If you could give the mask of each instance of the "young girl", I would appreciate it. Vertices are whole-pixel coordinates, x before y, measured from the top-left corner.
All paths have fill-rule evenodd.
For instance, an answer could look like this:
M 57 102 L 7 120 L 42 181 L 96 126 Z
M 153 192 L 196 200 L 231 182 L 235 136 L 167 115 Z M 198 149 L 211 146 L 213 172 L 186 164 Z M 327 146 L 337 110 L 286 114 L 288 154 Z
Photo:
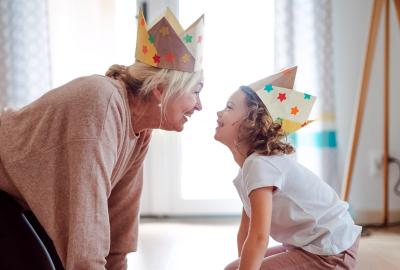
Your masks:
M 237 237 L 239 259 L 226 266 L 225 270 L 292 269 L 354 269 L 361 227 L 355 225 L 347 210 L 348 204 L 340 200 L 334 190 L 310 171 L 295 160 L 293 146 L 280 140 L 286 137 L 280 121 L 274 121 L 272 115 L 276 115 L 274 106 L 266 106 L 259 93 L 246 86 L 241 86 L 229 99 L 225 109 L 217 113 L 218 117 L 215 139 L 226 145 L 231 151 L 236 162 L 240 167 L 239 175 L 233 181 L 243 203 L 243 208 L 241 222 Z M 278 247 L 268 248 L 269 235 L 283 244 Z M 262 90 L 273 89 L 272 85 L 266 85 Z

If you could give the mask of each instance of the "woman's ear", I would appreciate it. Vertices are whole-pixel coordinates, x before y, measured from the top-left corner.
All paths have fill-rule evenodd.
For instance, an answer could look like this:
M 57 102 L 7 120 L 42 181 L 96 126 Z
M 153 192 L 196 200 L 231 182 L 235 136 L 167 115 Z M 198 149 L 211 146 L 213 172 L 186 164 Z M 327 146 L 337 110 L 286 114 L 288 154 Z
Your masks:
M 163 90 L 161 86 L 159 84 L 157 87 L 152 90 L 152 92 L 154 96 L 157 100 L 159 102 L 161 102 L 163 93 Z

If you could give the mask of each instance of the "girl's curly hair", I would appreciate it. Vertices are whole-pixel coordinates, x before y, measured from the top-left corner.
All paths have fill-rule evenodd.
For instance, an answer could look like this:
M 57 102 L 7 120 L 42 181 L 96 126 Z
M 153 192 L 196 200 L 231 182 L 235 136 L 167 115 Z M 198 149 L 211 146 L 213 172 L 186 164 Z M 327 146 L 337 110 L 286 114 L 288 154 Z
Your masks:
M 281 141 L 282 139 L 286 139 L 286 135 L 283 130 L 280 123 L 274 122 L 268 110 L 256 93 L 249 86 L 240 86 L 240 90 L 246 95 L 246 102 L 249 109 L 247 117 L 241 124 L 239 128 L 238 144 L 244 143 L 250 146 L 247 156 L 248 156 L 255 152 L 261 155 L 269 156 L 274 155 L 289 154 L 295 151 L 293 146 L 288 143 Z

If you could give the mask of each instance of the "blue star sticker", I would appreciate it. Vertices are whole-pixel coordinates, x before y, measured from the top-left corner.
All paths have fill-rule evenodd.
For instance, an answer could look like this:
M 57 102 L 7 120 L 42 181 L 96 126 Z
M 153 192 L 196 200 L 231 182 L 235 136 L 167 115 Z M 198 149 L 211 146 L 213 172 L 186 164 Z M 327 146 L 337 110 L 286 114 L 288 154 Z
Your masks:
M 268 93 L 272 91 L 273 89 L 272 85 L 271 84 L 267 84 L 266 86 L 265 84 L 264 91 L 265 89 Z
M 310 100 L 311 99 L 311 95 L 304 93 L 304 99 L 306 99 Z

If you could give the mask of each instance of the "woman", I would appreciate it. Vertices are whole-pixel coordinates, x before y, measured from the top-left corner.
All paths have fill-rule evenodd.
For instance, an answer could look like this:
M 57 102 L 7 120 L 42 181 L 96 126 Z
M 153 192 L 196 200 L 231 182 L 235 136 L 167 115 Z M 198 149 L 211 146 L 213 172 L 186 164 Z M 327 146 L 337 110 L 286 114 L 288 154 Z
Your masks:
M 159 129 L 181 132 L 187 119 L 196 111 L 202 109 L 199 94 L 203 85 L 202 69 L 183 71 L 175 66 L 169 69 L 167 64 L 164 68 L 154 67 L 142 60 L 128 67 L 117 65 L 112 66 L 104 76 L 95 75 L 76 79 L 47 93 L 36 101 L 17 111 L 5 111 L 0 116 L 0 189 L 17 200 L 21 206 L 32 211 L 53 242 L 62 263 L 66 269 L 127 269 L 126 254 L 136 250 L 139 206 L 142 184 L 142 167 L 153 129 Z M 7 261 L 4 254 L 12 243 L 1 241 L 0 268 Z M 7 226 L 7 220 L 2 216 L 0 220 Z M 18 235 L 18 231 L 6 233 Z M 32 264 L 29 269 L 37 269 Z M 139 27 L 146 25 L 140 22 Z

